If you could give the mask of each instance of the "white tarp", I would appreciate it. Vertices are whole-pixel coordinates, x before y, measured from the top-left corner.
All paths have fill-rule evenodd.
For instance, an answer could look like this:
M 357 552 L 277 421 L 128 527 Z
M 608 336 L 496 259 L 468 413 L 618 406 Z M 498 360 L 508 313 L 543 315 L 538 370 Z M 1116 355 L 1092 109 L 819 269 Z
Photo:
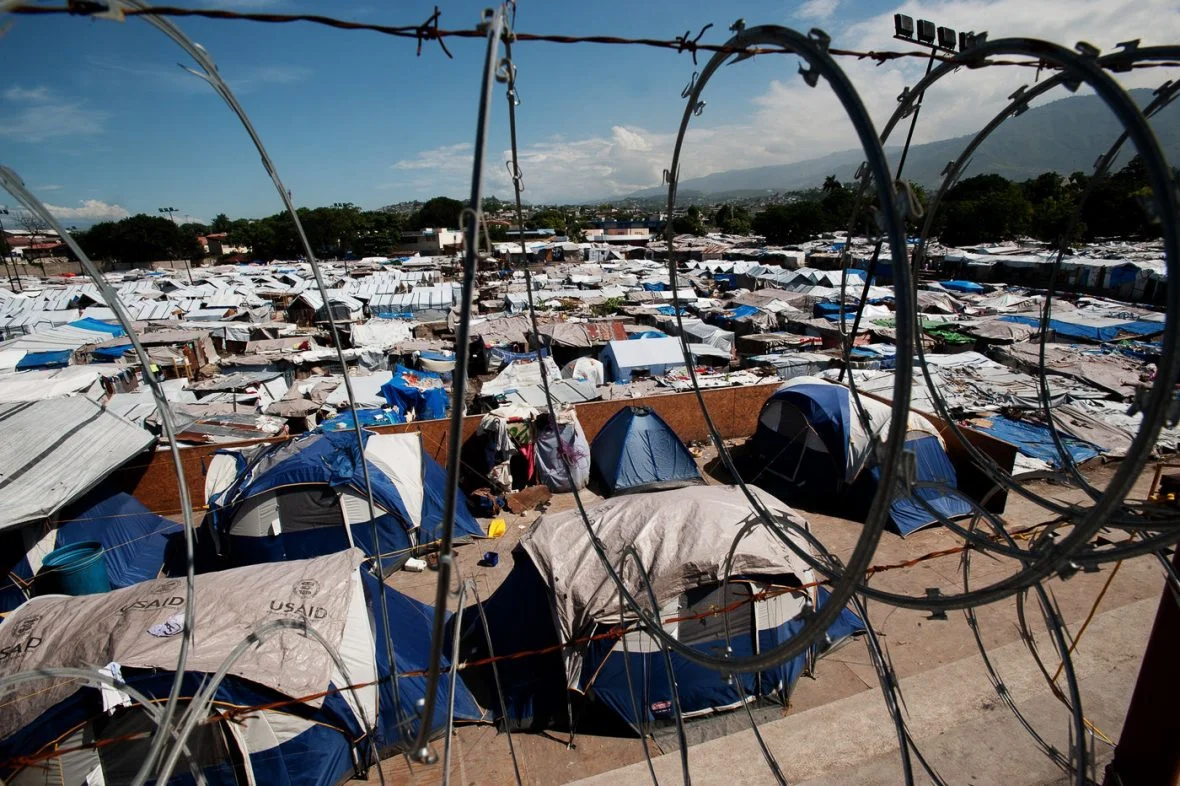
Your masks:
M 160 635 L 157 627 L 186 612 L 184 580 L 160 579 L 101 594 L 78 597 L 55 595 L 34 598 L 9 614 L 0 627 L 0 652 L 9 653 L 0 663 L 0 677 L 40 668 L 63 667 L 83 668 L 115 662 L 124 667 L 175 670 L 182 634 Z M 296 621 L 312 626 L 335 649 L 356 656 L 357 646 L 342 648 L 353 605 L 365 606 L 357 568 L 365 556 L 354 549 L 319 558 L 259 565 L 200 575 L 195 578 L 195 631 L 186 666 L 189 671 L 215 673 L 234 647 L 264 623 L 280 619 Z M 292 630 L 277 633 L 236 660 L 228 672 L 295 698 L 325 690 L 336 668 L 326 650 L 314 639 Z M 0 738 L 10 735 L 77 690 L 91 690 L 75 680 L 47 680 L 43 683 L 18 685 L 0 696 L 10 709 L 0 717 Z M 349 677 L 359 684 L 376 671 L 351 658 L 358 668 Z M 369 660 L 372 656 L 371 632 L 366 628 L 352 635 L 368 635 Z M 312 706 L 321 706 L 323 697 L 306 700 Z M 376 696 L 361 699 L 372 706 Z
M 152 444 L 155 438 L 152 434 L 109 412 L 85 397 L 69 397 L 55 400 L 0 404 L 0 428 L 7 449 L 0 451 L 0 530 L 49 516 L 94 487 L 120 466 Z
M 718 582 L 736 533 L 755 515 L 740 488 L 729 486 L 694 486 L 669 491 L 616 497 L 587 509 L 590 527 L 601 541 L 612 566 L 620 566 L 624 549 L 634 546 L 660 606 L 689 589 Z M 567 643 L 589 634 L 597 623 L 618 622 L 621 598 L 590 543 L 587 528 L 576 510 L 541 517 L 519 541 L 549 587 L 560 637 Z M 737 545 L 730 575 L 757 576 L 793 575 L 802 582 L 812 581 L 812 573 L 804 561 L 761 525 L 752 529 Z M 807 522 L 779 499 L 755 487 L 750 488 L 777 519 L 803 528 Z M 628 590 L 637 598 L 647 598 L 641 575 L 633 566 L 621 571 Z M 570 686 L 577 686 L 582 662 L 576 650 L 568 649 L 566 666 Z M 801 537 L 792 535 L 801 550 L 809 548 Z

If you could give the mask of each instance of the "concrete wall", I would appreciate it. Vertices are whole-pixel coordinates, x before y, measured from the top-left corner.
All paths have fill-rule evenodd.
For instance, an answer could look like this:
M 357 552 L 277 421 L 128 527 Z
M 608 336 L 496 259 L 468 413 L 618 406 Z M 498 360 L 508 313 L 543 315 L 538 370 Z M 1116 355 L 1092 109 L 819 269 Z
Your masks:
M 659 414 L 684 442 L 708 440 L 709 434 L 695 394 L 690 392 L 633 399 L 591 402 L 577 406 L 578 417 L 588 440 L 592 441 L 607 421 L 622 408 L 629 406 L 647 406 Z M 152 510 L 168 515 L 179 509 L 178 484 L 170 452 L 165 450 L 138 457 L 118 471 L 112 479 L 115 488 L 131 493 Z M 753 435 L 762 405 L 777 387 L 777 383 L 708 390 L 702 392 L 709 414 L 724 439 L 739 439 Z M 1001 513 L 1007 495 L 993 492 L 994 483 L 972 463 L 966 451 L 944 424 L 935 419 L 947 444 L 948 454 L 958 470 L 960 487 L 974 499 L 988 499 L 988 509 Z M 204 506 L 204 478 L 210 457 L 219 449 L 255 445 L 279 440 L 274 439 L 237 443 L 188 447 L 181 450 L 185 478 L 194 508 Z M 444 419 L 374 428 L 379 433 L 420 432 L 426 451 L 443 466 L 447 462 L 449 421 Z M 971 443 L 991 457 L 1002 467 L 1010 470 L 1016 455 L 1015 447 L 984 434 L 963 429 Z M 473 436 L 483 415 L 472 415 L 464 419 L 462 438 L 464 443 Z
M 588 440 L 592 441 L 604 424 L 620 409 L 633 405 L 648 406 L 658 413 L 685 442 L 708 440 L 708 432 L 694 394 L 684 393 L 623 400 L 593 402 L 577 405 L 578 416 Z M 156 451 L 134 459 L 118 471 L 112 479 L 114 487 L 132 494 L 152 510 L 165 513 L 177 510 L 179 497 L 177 480 L 170 451 Z M 704 391 L 705 402 L 716 425 L 724 438 L 739 438 L 753 434 L 761 406 L 778 385 L 767 384 Z M 187 486 L 194 506 L 199 507 L 204 505 L 204 479 L 209 460 L 217 450 L 276 441 L 272 439 L 237 443 L 186 447 L 180 451 Z M 448 455 L 448 420 L 431 420 L 376 428 L 377 433 L 421 432 L 426 451 L 438 462 L 445 465 Z M 464 442 L 474 434 L 483 415 L 473 415 L 464 419 L 462 437 Z

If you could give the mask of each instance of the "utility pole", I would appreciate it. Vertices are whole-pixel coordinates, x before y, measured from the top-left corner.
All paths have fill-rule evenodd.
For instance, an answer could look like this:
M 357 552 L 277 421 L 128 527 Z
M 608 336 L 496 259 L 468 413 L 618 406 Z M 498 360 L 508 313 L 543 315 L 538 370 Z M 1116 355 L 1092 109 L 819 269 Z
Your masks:
M 172 221 L 175 227 L 179 227 L 174 214 L 180 211 L 174 207 L 162 207 L 158 208 L 158 212 L 168 214 Z M 194 283 L 189 260 L 185 257 L 184 262 L 190 287 Z

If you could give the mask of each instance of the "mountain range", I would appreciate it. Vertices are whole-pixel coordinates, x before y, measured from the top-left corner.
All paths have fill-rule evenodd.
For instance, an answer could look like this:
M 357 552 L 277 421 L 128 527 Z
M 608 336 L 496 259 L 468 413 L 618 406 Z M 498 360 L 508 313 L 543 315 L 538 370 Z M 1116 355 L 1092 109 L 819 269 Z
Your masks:
M 1027 180 L 1049 170 L 1068 175 L 1079 170 L 1090 174 L 1097 159 L 1121 133 L 1120 125 L 1102 100 L 1094 95 L 1072 96 L 1028 109 L 1023 115 L 1009 119 L 985 141 L 975 153 L 965 176 L 995 173 L 1015 181 Z M 820 186 L 828 175 L 835 175 L 841 182 L 850 182 L 865 156 L 858 148 L 795 163 L 725 171 L 683 181 L 677 193 L 681 200 L 705 197 L 715 199 L 752 197 L 775 191 L 798 191 Z M 929 187 L 938 187 L 944 167 L 961 153 L 973 135 L 967 135 L 911 146 L 904 171 L 905 178 Z M 1180 166 L 1180 101 L 1161 110 L 1150 122 L 1170 162 Z M 666 195 L 666 187 L 654 187 L 634 192 L 620 199 L 647 199 Z M 1141 107 L 1152 99 L 1152 90 L 1144 88 L 1128 91 Z M 886 155 L 895 169 L 901 146 L 886 148 Z M 1133 146 L 1129 141 L 1114 168 L 1121 166 L 1133 153 Z M 893 136 L 904 135 L 904 122 Z

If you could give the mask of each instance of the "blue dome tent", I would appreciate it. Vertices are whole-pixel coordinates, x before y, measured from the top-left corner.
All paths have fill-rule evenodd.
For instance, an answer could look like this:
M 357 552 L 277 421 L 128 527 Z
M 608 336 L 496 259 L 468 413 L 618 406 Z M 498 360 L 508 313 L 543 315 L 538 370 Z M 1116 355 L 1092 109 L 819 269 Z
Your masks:
M 417 703 L 425 696 L 426 680 L 420 676 L 398 676 L 428 668 L 433 609 L 384 585 L 364 568 L 364 556 L 356 549 L 311 560 L 235 569 L 196 577 L 194 636 L 200 646 L 191 650 L 181 692 L 182 712 L 234 648 L 249 632 L 274 619 L 298 620 L 315 629 L 341 658 L 343 670 L 316 639 L 293 629 L 273 634 L 234 661 L 188 742 L 196 765 L 210 784 L 263 783 L 285 786 L 334 786 L 364 772 L 381 757 L 411 746 L 422 721 Z M 0 664 L 0 677 L 28 669 L 109 663 L 125 684 L 161 704 L 167 699 L 175 675 L 185 594 L 183 582 L 168 578 L 84 598 L 52 596 L 34 598 L 0 623 L 0 642 L 6 648 L 36 640 L 40 645 Z M 18 708 L 0 719 L 0 775 L 8 783 L 46 782 L 44 764 L 22 767 L 17 757 L 42 754 L 55 760 L 52 781 L 67 786 L 130 782 L 150 744 L 153 722 L 140 705 L 122 702 L 118 690 L 101 691 L 78 680 L 45 680 L 33 694 L 18 685 Z M 480 722 L 484 714 L 460 679 L 453 698 L 458 721 Z M 435 736 L 445 730 L 450 681 L 443 680 L 429 727 Z M 189 765 L 183 757 L 170 783 L 190 783 Z
M 374 542 L 363 468 L 358 459 L 354 430 L 310 434 L 258 449 L 250 454 L 228 454 L 237 465 L 224 489 L 208 489 L 213 532 L 221 554 L 237 565 L 307 558 L 358 546 L 371 556 L 381 553 L 383 568 L 392 569 L 408 559 L 413 550 L 440 538 L 444 503 L 445 470 L 424 451 L 419 433 L 379 434 L 364 431 L 364 456 L 368 463 L 379 542 Z M 461 500 L 457 500 L 454 536 L 459 539 L 484 534 Z
M 510 574 L 483 606 L 496 655 L 533 650 L 532 656 L 502 660 L 498 665 L 504 701 L 501 706 L 490 667 L 475 665 L 463 671 L 464 680 L 483 706 L 493 708 L 507 727 L 539 729 L 567 723 L 570 700 L 587 710 L 606 709 L 606 716 L 635 730 L 674 723 L 675 712 L 661 647 L 639 618 L 621 602 L 617 589 L 591 547 L 586 527 L 577 510 L 542 516 L 521 539 Z M 752 515 L 747 499 L 737 487 L 703 486 L 609 499 L 587 510 L 591 528 L 615 566 L 622 564 L 623 551 L 633 546 L 655 593 L 664 629 L 682 643 L 708 653 L 722 651 L 728 645 L 738 658 L 782 644 L 801 629 L 806 612 L 827 600 L 816 588 L 790 589 L 811 583 L 815 577 L 804 561 L 764 527 L 754 528 L 738 543 L 727 591 L 717 579 L 735 537 Z M 736 708 L 749 701 L 785 702 L 809 661 L 865 627 L 858 616 L 844 609 L 830 628 L 824 645 L 758 673 L 732 675 L 702 668 L 673 653 L 672 664 L 682 711 L 688 719 Z M 488 656 L 479 614 L 468 612 L 460 638 L 460 656 L 469 663 Z M 781 501 L 756 488 L 752 489 L 776 518 L 800 528 L 807 524 Z M 639 599 L 648 597 L 635 565 L 620 570 L 630 592 Z
M 655 412 L 645 407 L 624 407 L 607 421 L 596 436 L 591 447 L 591 464 L 603 482 L 606 497 L 628 493 L 676 488 L 704 482 L 692 456 L 676 434 Z
M 152 512 L 132 496 L 123 492 L 112 493 L 99 490 L 93 492 L 60 513 L 56 526 L 31 524 L 4 534 L 11 540 L 5 546 L 3 563 L 5 580 L 0 587 L 0 612 L 12 611 L 27 599 L 32 588 L 34 575 L 41 569 L 44 557 L 54 549 L 85 542 L 96 542 L 101 545 L 108 580 L 112 588 L 119 588 L 156 578 L 164 568 L 171 544 L 181 531 L 181 525 Z
M 813 377 L 799 377 L 787 381 L 764 403 L 752 444 L 760 460 L 760 474 L 775 478 L 779 482 L 762 485 L 792 501 L 825 504 L 838 500 L 855 514 L 864 515 L 877 491 L 880 469 L 873 464 L 872 446 L 875 439 L 883 438 L 888 430 L 892 412 L 889 405 L 867 397 L 859 399 L 868 421 L 866 430 L 848 388 Z M 914 455 L 917 482 L 924 485 L 916 486 L 910 495 L 897 494 L 890 508 L 892 522 L 902 536 L 938 522 L 940 515 L 948 518 L 969 515 L 974 507 L 957 491 L 957 477 L 933 422 L 912 410 L 908 416 L 905 450 Z

